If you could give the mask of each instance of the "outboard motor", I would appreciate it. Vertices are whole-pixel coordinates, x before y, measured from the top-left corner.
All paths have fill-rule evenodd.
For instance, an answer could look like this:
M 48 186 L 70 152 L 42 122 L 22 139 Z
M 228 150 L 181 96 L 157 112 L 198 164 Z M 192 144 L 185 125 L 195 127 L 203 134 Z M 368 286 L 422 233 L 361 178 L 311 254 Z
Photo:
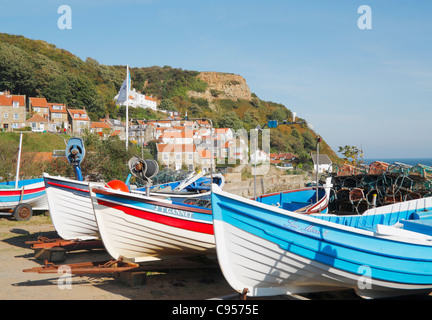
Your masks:
M 144 181 L 146 188 L 146 195 L 149 195 L 150 180 L 158 173 L 159 169 L 158 163 L 155 160 L 149 159 L 144 160 L 136 156 L 134 156 L 129 160 L 128 165 L 131 173 L 136 177 Z
M 75 173 L 77 181 L 83 181 L 83 179 L 80 166 L 85 156 L 85 150 L 83 141 L 79 138 L 70 138 L 67 144 L 66 151 L 66 157 L 69 162 L 74 168 Z

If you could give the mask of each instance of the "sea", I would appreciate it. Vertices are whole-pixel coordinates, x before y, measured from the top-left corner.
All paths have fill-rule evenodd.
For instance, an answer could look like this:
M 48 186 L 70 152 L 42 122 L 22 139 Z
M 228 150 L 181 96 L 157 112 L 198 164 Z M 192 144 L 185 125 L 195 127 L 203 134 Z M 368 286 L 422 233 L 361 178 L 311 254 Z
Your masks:
M 368 165 L 373 162 L 376 161 L 380 161 L 385 162 L 390 164 L 394 164 L 396 162 L 403 163 L 409 165 L 415 165 L 420 164 L 432 167 L 432 158 L 377 158 L 375 159 L 363 159 L 363 162 Z

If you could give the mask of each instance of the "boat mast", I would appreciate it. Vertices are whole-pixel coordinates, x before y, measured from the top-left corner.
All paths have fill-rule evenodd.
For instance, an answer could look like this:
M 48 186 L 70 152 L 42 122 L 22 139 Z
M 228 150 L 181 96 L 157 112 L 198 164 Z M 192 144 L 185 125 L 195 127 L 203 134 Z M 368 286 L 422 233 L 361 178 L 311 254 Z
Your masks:
M 19 174 L 20 166 L 21 151 L 22 147 L 22 132 L 20 135 L 19 149 L 18 154 L 17 166 L 16 173 L 15 185 L 15 189 L 18 189 Z

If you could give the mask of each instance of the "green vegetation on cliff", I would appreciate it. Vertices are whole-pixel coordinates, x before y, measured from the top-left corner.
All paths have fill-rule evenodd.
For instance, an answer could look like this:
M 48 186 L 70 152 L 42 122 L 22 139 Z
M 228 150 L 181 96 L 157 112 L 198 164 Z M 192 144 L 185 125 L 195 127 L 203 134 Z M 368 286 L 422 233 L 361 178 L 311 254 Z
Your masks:
M 113 99 L 125 77 L 126 66 L 110 66 L 99 64 L 95 59 L 89 58 L 84 61 L 67 51 L 40 40 L 32 40 L 24 37 L 0 33 L 0 91 L 7 90 L 14 94 L 24 94 L 28 96 L 43 96 L 50 102 L 66 103 L 68 107 L 79 108 L 85 106 L 92 120 L 96 121 L 107 114 L 113 117 L 125 116 L 125 107 L 116 107 Z M 153 67 L 130 68 L 133 88 L 152 96 L 172 110 L 178 110 L 183 116 L 187 111 L 189 117 L 204 117 L 212 119 L 215 127 L 230 127 L 234 129 L 244 128 L 248 131 L 258 125 L 262 125 L 271 119 L 280 121 L 292 119 L 291 111 L 281 104 L 259 99 L 254 93 L 251 100 L 222 98 L 218 90 L 211 90 L 212 100 L 187 95 L 191 91 L 202 93 L 208 88 L 208 84 L 198 78 L 199 72 L 183 70 L 179 68 L 152 66 Z M 293 126 L 281 126 L 271 130 L 271 152 L 294 152 L 305 162 L 310 161 L 309 153 L 316 150 L 315 136 L 304 124 Z M 162 118 L 166 115 L 141 108 L 130 109 L 130 118 Z M 339 158 L 323 140 L 320 148 L 322 153 L 328 154 L 333 161 Z

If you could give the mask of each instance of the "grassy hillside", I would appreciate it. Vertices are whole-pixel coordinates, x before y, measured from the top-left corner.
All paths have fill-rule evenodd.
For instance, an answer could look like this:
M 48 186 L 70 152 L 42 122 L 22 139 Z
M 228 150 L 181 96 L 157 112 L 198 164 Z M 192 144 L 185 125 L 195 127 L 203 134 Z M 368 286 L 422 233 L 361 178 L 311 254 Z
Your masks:
M 32 40 L 24 37 L 0 33 L 0 91 L 8 90 L 15 94 L 24 94 L 28 96 L 45 96 L 48 101 L 65 103 L 70 107 L 85 107 L 94 122 L 109 113 L 111 117 L 125 117 L 125 107 L 116 107 L 113 99 L 125 77 L 126 66 L 111 66 L 99 64 L 95 59 L 89 58 L 84 61 L 67 51 L 40 40 Z M 179 69 L 179 68 L 152 66 L 153 67 L 131 68 L 132 87 L 154 97 L 168 109 L 177 110 L 184 115 L 187 110 L 189 117 L 210 117 L 216 127 L 230 127 L 234 129 L 244 128 L 248 130 L 264 124 L 270 119 L 280 120 L 292 120 L 291 111 L 281 104 L 269 101 L 263 101 L 254 93 L 251 100 L 231 99 L 207 99 L 187 96 L 189 91 L 204 92 L 207 88 L 208 84 L 198 78 L 199 72 Z M 271 131 L 271 152 L 292 152 L 299 155 L 305 161 L 310 161 L 308 154 L 316 149 L 315 138 L 305 125 L 296 127 L 281 126 Z M 137 108 L 130 110 L 130 118 L 161 119 L 165 115 L 145 109 Z M 321 145 L 321 152 L 326 153 L 335 161 L 339 158 L 324 141 Z M 37 150 L 45 150 L 47 144 L 43 140 L 30 142 L 28 147 Z M 216 97 L 219 92 L 212 92 Z

